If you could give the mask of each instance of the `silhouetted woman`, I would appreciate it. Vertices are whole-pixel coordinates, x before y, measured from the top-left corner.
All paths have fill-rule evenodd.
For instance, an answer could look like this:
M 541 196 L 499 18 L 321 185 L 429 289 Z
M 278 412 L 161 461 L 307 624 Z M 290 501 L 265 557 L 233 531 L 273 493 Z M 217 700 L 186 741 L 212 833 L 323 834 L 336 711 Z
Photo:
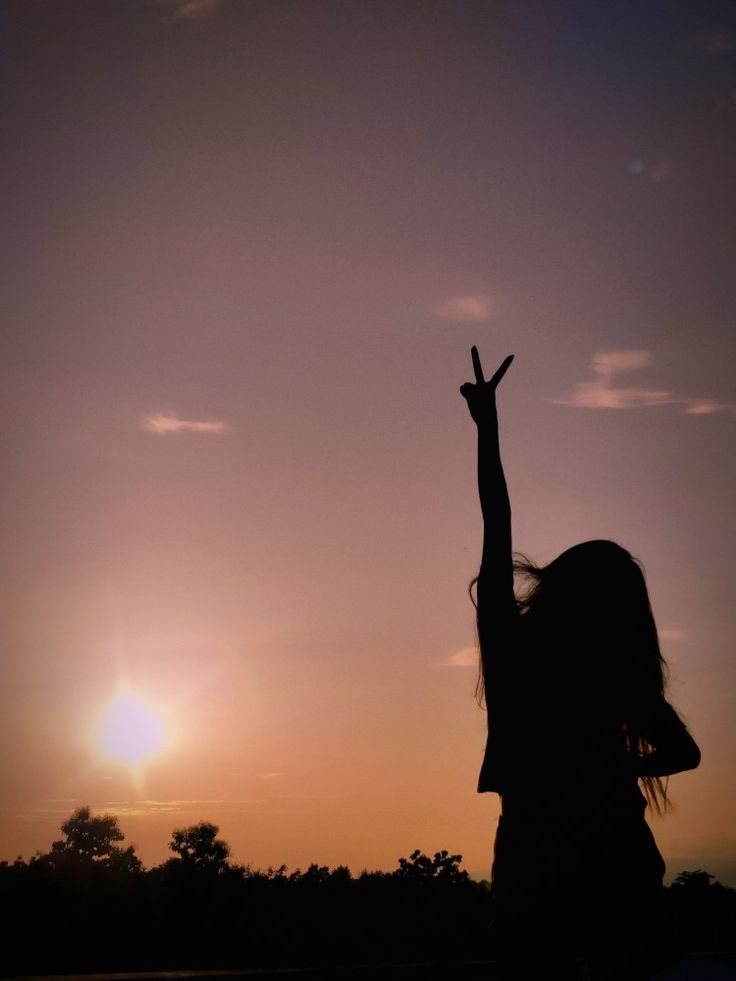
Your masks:
M 484 528 L 481 568 L 477 580 L 477 624 L 481 661 L 479 693 L 485 695 L 489 732 L 477 791 L 499 793 L 503 805 L 495 840 L 492 882 L 494 949 L 506 977 L 575 978 L 582 962 L 589 978 L 645 978 L 652 947 L 657 945 L 655 925 L 665 866 L 643 815 L 648 802 L 660 814 L 669 805 L 662 777 L 698 766 L 699 749 L 665 696 L 665 669 L 642 570 L 627 550 L 610 541 L 596 540 L 573 546 L 542 568 L 512 558 L 510 505 L 500 457 L 495 392 L 513 357 L 506 358 L 489 382 L 484 379 L 476 347 L 471 350 L 476 381 L 460 387 L 478 431 L 478 481 Z M 514 592 L 514 572 L 527 583 L 520 598 Z

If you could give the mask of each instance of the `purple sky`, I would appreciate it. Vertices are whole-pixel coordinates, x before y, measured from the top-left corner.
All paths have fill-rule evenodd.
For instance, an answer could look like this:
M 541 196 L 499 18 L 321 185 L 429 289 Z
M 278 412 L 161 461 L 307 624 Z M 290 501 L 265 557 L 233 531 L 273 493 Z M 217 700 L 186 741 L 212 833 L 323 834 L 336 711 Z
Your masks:
M 219 823 L 237 858 L 258 865 L 321 862 L 388 868 L 413 849 L 461 851 L 471 871 L 488 871 L 498 800 L 474 794 L 485 723 L 473 700 L 473 614 L 465 589 L 477 568 L 481 528 L 474 481 L 474 432 L 457 387 L 471 377 L 469 347 L 476 342 L 487 368 L 515 353 L 499 402 L 517 548 L 542 561 L 586 537 L 613 537 L 642 559 L 673 680 L 671 695 L 703 749 L 702 766 L 669 782 L 677 810 L 653 826 L 671 872 L 702 866 L 736 886 L 733 561 L 736 194 L 736 15 L 730 2 L 355 2 L 351 0 L 6 0 L 2 7 L 3 358 L 4 440 L 0 858 L 45 848 L 76 804 L 113 811 L 147 863 L 162 859 L 171 828 L 205 818 Z M 126 771 L 96 757 L 88 733 L 123 677 L 168 706 L 178 722 L 178 743 L 135 787 Z

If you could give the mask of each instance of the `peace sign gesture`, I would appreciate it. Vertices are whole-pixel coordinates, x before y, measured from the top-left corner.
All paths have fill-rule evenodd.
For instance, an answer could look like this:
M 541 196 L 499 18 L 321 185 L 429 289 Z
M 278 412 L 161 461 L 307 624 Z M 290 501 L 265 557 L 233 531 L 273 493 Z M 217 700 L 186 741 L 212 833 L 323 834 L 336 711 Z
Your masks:
M 475 383 L 465 382 L 459 390 L 467 402 L 469 410 L 473 419 L 477 424 L 495 416 L 495 391 L 513 359 L 513 355 L 508 355 L 489 381 L 485 380 L 477 348 L 474 345 L 471 349 L 471 354 L 475 377 Z

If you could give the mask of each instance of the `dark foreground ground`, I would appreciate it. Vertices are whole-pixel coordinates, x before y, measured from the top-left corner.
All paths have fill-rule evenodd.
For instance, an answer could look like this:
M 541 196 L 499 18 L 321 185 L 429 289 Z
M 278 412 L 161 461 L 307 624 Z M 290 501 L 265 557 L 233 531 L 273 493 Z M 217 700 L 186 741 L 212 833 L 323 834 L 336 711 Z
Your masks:
M 496 974 L 490 961 L 444 965 L 380 965 L 303 968 L 248 969 L 242 970 L 202 972 L 181 971 L 40 976 L 6 979 L 6 981 L 239 981 L 343 981 L 420 981 L 488 981 L 492 981 Z M 720 953 L 701 953 L 689 955 L 667 969 L 653 976 L 651 981 L 736 981 L 736 953 Z

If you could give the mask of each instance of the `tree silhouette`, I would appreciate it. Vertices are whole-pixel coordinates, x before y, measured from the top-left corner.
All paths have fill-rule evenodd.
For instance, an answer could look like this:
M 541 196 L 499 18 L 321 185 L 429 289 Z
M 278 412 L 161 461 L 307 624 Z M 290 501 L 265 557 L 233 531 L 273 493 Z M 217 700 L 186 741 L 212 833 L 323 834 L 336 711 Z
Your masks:
M 124 849 L 115 844 L 125 838 L 114 815 L 93 816 L 89 806 L 78 807 L 60 828 L 65 838 L 54 841 L 48 854 L 40 856 L 38 861 L 53 867 L 78 866 L 94 866 L 122 872 L 141 872 L 142 865 L 132 846 Z
M 446 849 L 436 853 L 430 858 L 417 849 L 411 854 L 409 859 L 399 858 L 399 867 L 392 873 L 395 877 L 421 883 L 437 880 L 455 883 L 468 881 L 468 873 L 459 867 L 463 856 L 459 854 L 451 855 Z
M 179 856 L 185 868 L 219 874 L 225 872 L 229 867 L 228 858 L 230 854 L 230 849 L 227 843 L 217 838 L 219 827 L 209 822 L 202 821 L 194 825 L 174 830 L 168 848 Z
M 709 889 L 711 882 L 716 876 L 699 869 L 694 871 L 684 871 L 679 873 L 673 881 L 672 885 L 677 889 L 681 889 L 686 890 L 690 893 L 703 893 Z
M 323 884 L 329 881 L 331 877 L 331 873 L 328 866 L 323 866 L 313 863 L 304 871 L 297 869 L 289 875 L 289 881 L 294 882 L 299 882 L 303 884 L 311 884 L 318 885 Z

